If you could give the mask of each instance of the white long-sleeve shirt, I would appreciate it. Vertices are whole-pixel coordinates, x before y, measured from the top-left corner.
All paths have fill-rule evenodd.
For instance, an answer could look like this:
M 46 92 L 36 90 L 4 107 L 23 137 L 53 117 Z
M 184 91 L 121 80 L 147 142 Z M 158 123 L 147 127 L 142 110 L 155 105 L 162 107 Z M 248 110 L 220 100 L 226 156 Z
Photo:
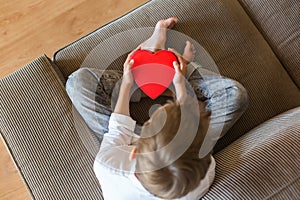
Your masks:
M 136 161 L 134 160 L 129 160 L 130 153 L 134 146 L 131 145 L 139 136 L 134 133 L 134 129 L 136 123 L 131 117 L 124 115 L 112 113 L 109 123 L 109 132 L 105 134 L 101 146 L 94 163 L 94 171 L 100 183 L 105 200 L 161 200 L 161 198 L 157 198 L 145 189 L 134 174 Z M 197 200 L 203 196 L 208 190 L 214 179 L 215 173 L 215 161 L 213 157 L 211 157 L 211 162 L 205 178 L 201 180 L 198 187 L 183 197 L 177 200 Z

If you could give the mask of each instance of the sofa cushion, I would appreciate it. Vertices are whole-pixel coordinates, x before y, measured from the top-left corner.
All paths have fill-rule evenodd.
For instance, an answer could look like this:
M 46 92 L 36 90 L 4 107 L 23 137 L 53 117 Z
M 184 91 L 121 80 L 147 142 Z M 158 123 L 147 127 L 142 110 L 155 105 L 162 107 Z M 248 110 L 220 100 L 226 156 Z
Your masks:
M 45 56 L 41 56 L 16 72 L 0 80 L 1 103 L 0 105 L 1 117 L 0 124 L 1 136 L 19 172 L 33 199 L 73 199 L 102 199 L 100 186 L 93 171 L 93 161 L 99 148 L 84 122 L 72 107 L 72 104 L 49 59 Z
M 299 54 L 300 46 L 300 0 L 271 0 L 263 1 L 243 0 L 239 0 L 259 30 L 263 35 L 270 45 L 290 75 L 298 86 L 300 89 L 300 52 Z
M 248 90 L 250 101 L 250 105 L 248 109 L 242 117 L 235 125 L 220 141 L 217 145 L 216 150 L 220 149 L 233 141 L 245 133 L 259 124 L 272 117 L 285 111 L 300 105 L 300 95 L 299 90 L 279 61 L 268 44 L 252 22 L 249 17 L 237 1 L 219 0 L 166 0 L 162 1 L 158 0 L 154 0 L 149 2 L 130 13 L 110 23 L 81 39 L 71 44 L 57 52 L 54 56 L 54 61 L 63 73 L 66 78 L 71 73 L 80 67 L 90 52 L 102 42 L 111 37 L 126 30 L 129 30 L 134 28 L 154 26 L 158 20 L 172 16 L 176 16 L 181 20 L 173 29 L 189 36 L 201 44 L 211 55 L 219 68 L 221 74 L 237 80 Z M 115 69 L 123 66 L 125 55 L 121 59 L 117 59 L 113 64 Z M 133 48 L 132 43 L 140 38 L 128 37 L 128 51 Z M 106 48 L 99 52 L 104 60 L 112 58 L 110 54 L 105 54 Z M 112 48 L 120 48 L 120 45 L 111 41 Z
M 254 129 L 215 155 L 216 163 L 216 178 L 208 194 L 203 199 L 219 200 L 244 199 L 300 199 L 300 156 L 299 152 L 300 146 L 300 106 L 276 117 Z

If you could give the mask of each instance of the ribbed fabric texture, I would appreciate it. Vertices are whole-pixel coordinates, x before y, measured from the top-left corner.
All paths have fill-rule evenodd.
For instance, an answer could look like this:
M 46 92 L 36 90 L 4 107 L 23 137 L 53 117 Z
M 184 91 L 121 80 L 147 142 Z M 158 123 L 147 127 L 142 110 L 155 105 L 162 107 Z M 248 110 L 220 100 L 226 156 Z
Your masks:
M 300 89 L 300 21 L 300 0 L 271 0 L 263 1 L 243 0 L 239 0 L 239 1 L 245 9 L 259 30 L 264 36 L 274 51 L 281 61 L 288 72 Z
M 215 150 L 218 151 L 250 130 L 268 119 L 290 109 L 300 105 L 300 92 L 270 47 L 242 7 L 237 1 L 221 0 L 166 0 L 162 1 L 158 0 L 154 0 L 147 3 L 139 8 L 115 21 L 99 29 L 87 36 L 77 41 L 57 52 L 54 57 L 54 61 L 60 69 L 65 77 L 80 67 L 88 55 L 101 43 L 111 37 L 126 30 L 142 27 L 154 27 L 158 20 L 167 18 L 171 16 L 176 16 L 181 20 L 177 25 L 173 29 L 189 36 L 202 45 L 211 55 L 215 61 L 222 75 L 232 78 L 240 82 L 248 91 L 250 99 L 249 108 L 242 117 L 236 124 L 218 143 Z M 167 41 L 168 46 L 175 47 L 179 51 L 183 50 L 185 44 L 182 40 L 176 42 L 176 38 L 171 38 L 171 41 Z M 127 55 L 123 55 L 110 65 L 109 69 L 121 69 Z M 110 54 L 106 54 L 107 49 L 98 50 L 98 55 L 104 60 L 109 60 L 113 56 Z M 112 40 L 110 47 L 117 49 L 121 49 L 120 43 Z M 128 45 L 132 44 L 138 37 L 130 37 L 123 39 L 128 41 Z M 105 66 L 86 66 L 89 67 L 107 67 Z M 126 46 L 121 48 L 129 48 Z M 101 63 L 94 65 L 101 65 Z
M 236 141 L 215 155 L 217 165 L 216 170 L 216 178 L 208 194 L 202 199 L 207 200 L 221 200 L 244 199 L 258 200 L 267 199 L 276 199 L 293 200 L 300 199 L 300 156 L 299 152 L 300 146 L 300 106 L 274 118 L 263 124 L 246 134 Z
M 11 155 L 33 199 L 51 199 L 56 200 L 60 199 L 65 200 L 84 199 L 89 200 L 93 199 L 97 200 L 102 199 L 101 190 L 92 168 L 95 154 L 98 149 L 87 127 L 73 109 L 64 87 L 54 70 L 50 62 L 46 56 L 41 56 L 18 71 L 11 75 L 1 80 L 0 84 L 1 102 L 0 106 L 1 116 L 0 125 L 2 138 L 6 144 Z
M 248 91 L 250 99 L 250 105 L 247 111 L 232 129 L 221 140 L 217 146 L 217 150 L 227 147 L 215 155 L 217 163 L 217 170 L 216 179 L 210 191 L 203 199 L 299 199 L 299 173 L 299 132 L 299 108 L 290 111 L 260 126 L 246 135 L 242 135 L 263 122 L 278 114 L 300 105 L 300 97 L 299 90 L 283 67 L 280 62 L 287 66 L 276 51 L 277 57 L 264 38 L 255 26 L 241 6 L 238 1 L 222 0 L 154 0 L 57 52 L 54 57 L 55 62 L 65 78 L 74 71 L 79 68 L 89 52 L 100 43 L 106 39 L 118 33 L 132 28 L 154 26 L 159 19 L 175 16 L 179 17 L 181 22 L 175 26 L 176 30 L 188 35 L 205 47 L 217 64 L 221 73 L 242 83 Z M 92 169 L 94 157 L 99 147 L 81 118 L 74 110 L 64 88 L 47 57 L 42 56 L 15 73 L 1 80 L 0 85 L 0 109 L 1 113 L 0 124 L 1 135 L 9 150 L 31 194 L 34 199 L 102 199 L 100 187 Z M 124 55 L 111 64 L 110 68 L 121 69 L 126 56 Z M 143 113 L 147 114 L 146 107 L 138 107 L 135 114 Z M 264 12 L 272 12 L 271 7 L 265 7 Z M 115 48 L 120 48 L 120 44 L 113 44 Z M 240 138 L 229 146 L 226 146 L 238 138 Z M 185 44 L 173 44 L 181 47 Z M 106 55 L 107 59 L 112 55 Z

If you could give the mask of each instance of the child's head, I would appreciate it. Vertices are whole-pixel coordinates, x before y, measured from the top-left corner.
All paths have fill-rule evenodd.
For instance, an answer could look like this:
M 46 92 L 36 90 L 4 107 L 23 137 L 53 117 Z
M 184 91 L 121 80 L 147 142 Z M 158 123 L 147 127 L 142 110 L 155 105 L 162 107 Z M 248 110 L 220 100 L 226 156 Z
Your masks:
M 143 127 L 141 137 L 137 142 L 136 147 L 137 147 L 136 166 L 137 171 L 136 175 L 141 183 L 149 192 L 158 197 L 168 199 L 179 198 L 185 195 L 197 187 L 205 175 L 210 163 L 210 157 L 209 155 L 199 160 L 199 151 L 207 130 L 209 117 L 207 116 L 201 116 L 201 122 L 197 121 L 199 118 L 199 112 L 197 118 L 197 113 L 199 110 L 192 105 L 185 105 L 191 115 L 183 122 L 181 122 L 181 105 L 177 102 L 173 102 L 167 104 L 155 111 L 148 122 Z M 173 158 L 170 158 L 171 153 L 177 149 L 163 148 L 173 140 L 178 131 L 180 123 L 184 123 L 184 134 L 189 134 L 191 129 L 188 129 L 196 124 L 198 128 L 197 135 L 193 138 L 192 143 L 182 155 L 177 160 L 173 161 L 168 165 L 157 170 L 148 171 L 143 169 L 149 169 L 152 165 L 154 169 L 158 162 L 166 163 Z M 139 156 L 139 154 L 149 153 L 150 152 L 159 152 L 157 153 L 152 153 L 148 156 Z M 160 130 L 156 129 L 161 126 Z

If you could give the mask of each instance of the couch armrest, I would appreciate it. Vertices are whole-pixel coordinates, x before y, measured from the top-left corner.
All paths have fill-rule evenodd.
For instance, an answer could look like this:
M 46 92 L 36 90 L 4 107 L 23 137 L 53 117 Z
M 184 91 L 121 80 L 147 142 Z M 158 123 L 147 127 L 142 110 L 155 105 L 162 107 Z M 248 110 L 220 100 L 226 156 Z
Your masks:
M 1 136 L 23 179 L 33 199 L 102 199 L 101 189 L 92 169 L 95 154 L 98 150 L 94 142 L 90 137 L 89 130 L 81 118 L 78 117 L 66 93 L 63 85 L 54 69 L 50 60 L 45 55 L 38 58 L 11 75 L 2 79 L 0 83 L 1 96 L 0 103 L 1 118 L 0 123 Z
M 211 188 L 210 192 L 206 195 L 204 199 L 285 199 L 300 199 L 300 144 L 300 106 L 280 115 L 264 123 L 243 136 L 239 139 L 215 155 L 217 164 L 215 181 Z

